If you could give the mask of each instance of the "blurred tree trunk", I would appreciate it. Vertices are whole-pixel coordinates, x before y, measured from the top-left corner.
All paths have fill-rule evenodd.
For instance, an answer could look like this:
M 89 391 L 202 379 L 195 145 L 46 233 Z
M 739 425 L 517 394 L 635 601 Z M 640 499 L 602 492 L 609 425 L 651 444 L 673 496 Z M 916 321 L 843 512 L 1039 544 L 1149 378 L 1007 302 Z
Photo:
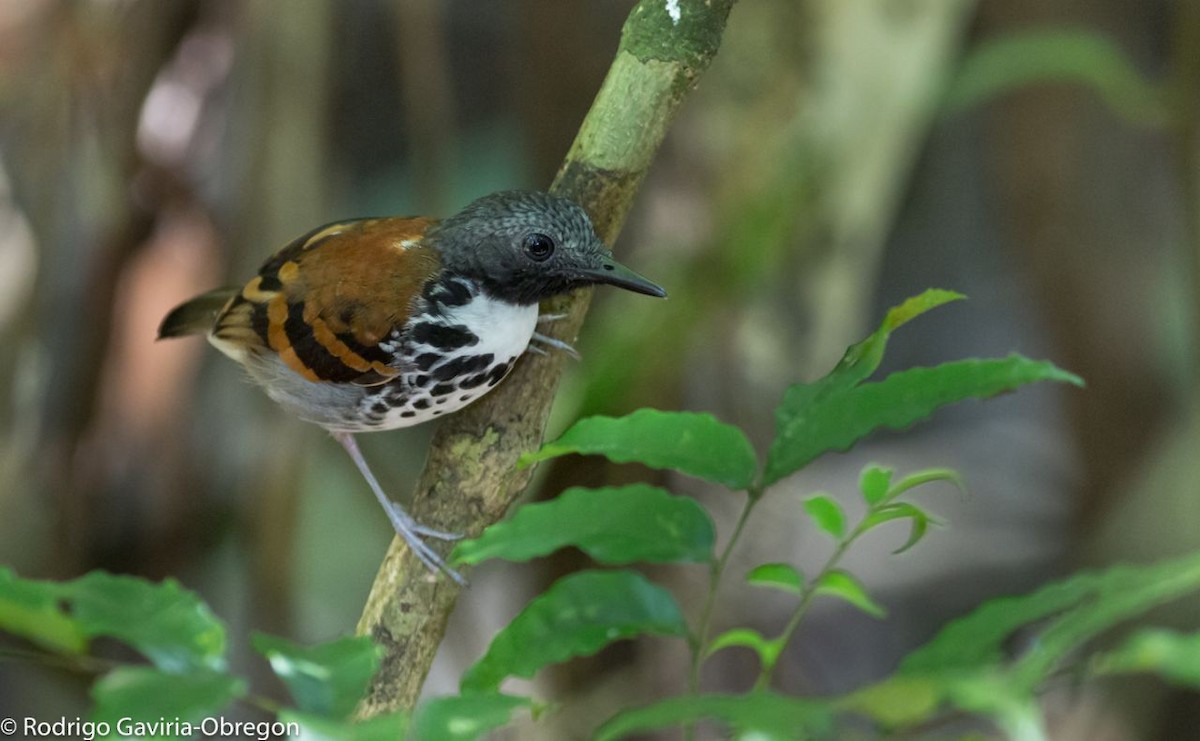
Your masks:
M 411 157 L 417 214 L 440 214 L 446 212 L 450 202 L 450 188 L 447 179 L 456 167 L 454 87 L 449 56 L 445 6 L 442 0 L 405 0 L 393 5 L 396 21 L 396 48 L 399 56 L 400 86 Z
M 188 0 L 139 1 L 118 6 L 66 3 L 54 5 L 47 16 L 53 38 L 72 38 L 73 44 L 48 43 L 41 47 L 32 77 L 18 82 L 32 103 L 12 112 L 13 128 L 5 134 L 16 198 L 23 204 L 39 241 L 40 266 L 26 321 L 4 342 L 18 351 L 4 357 L 25 367 L 35 380 L 24 389 L 38 397 L 40 426 L 32 431 L 34 501 L 50 502 L 58 522 L 53 572 L 67 575 L 115 558 L 119 564 L 138 547 L 138 535 L 120 531 L 115 519 L 145 492 L 132 491 L 103 457 L 104 437 L 96 438 L 101 379 L 109 353 L 116 286 L 130 260 L 149 235 L 155 222 L 154 204 L 139 203 L 131 184 L 144 167 L 134 142 L 140 106 L 157 73 L 189 26 L 197 4 Z
M 520 0 L 517 4 L 517 32 L 509 37 L 518 70 L 515 96 L 531 164 L 532 183 L 547 183 L 558 169 L 611 62 L 622 24 L 634 4 L 632 0 L 589 0 L 585 2 L 563 2 L 559 0 Z M 536 39 L 554 39 L 556 43 L 537 43 Z
M 1061 364 L 1087 379 L 1088 393 L 1070 396 L 1074 430 L 1083 456 L 1084 474 L 1080 489 L 1082 522 L 1093 523 L 1112 502 L 1114 487 L 1128 476 L 1160 431 L 1178 391 L 1164 373 L 1163 335 L 1154 329 L 1161 312 L 1162 283 L 1174 219 L 1169 202 L 1163 198 L 1162 172 L 1170 172 L 1170 152 L 1156 131 L 1132 128 L 1104 107 L 1092 91 L 1079 86 L 1044 84 L 1008 96 L 990 109 L 994 162 L 1000 186 L 998 205 L 1011 229 L 1011 242 L 1030 271 L 1057 347 L 1063 349 Z M 1077 26 L 1095 30 L 1112 39 L 1136 61 L 1154 53 L 1150 17 L 1136 4 L 1071 0 L 1049 4 L 1035 0 L 994 0 L 984 4 L 980 31 L 990 36 L 1018 32 L 1032 26 Z

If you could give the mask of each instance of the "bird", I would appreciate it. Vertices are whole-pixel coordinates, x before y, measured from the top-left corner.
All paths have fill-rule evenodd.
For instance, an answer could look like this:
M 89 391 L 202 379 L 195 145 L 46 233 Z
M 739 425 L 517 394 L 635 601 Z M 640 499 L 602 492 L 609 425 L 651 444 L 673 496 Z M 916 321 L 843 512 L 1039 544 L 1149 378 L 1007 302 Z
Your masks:
M 500 384 L 523 353 L 540 349 L 535 342 L 574 353 L 568 344 L 538 332 L 540 302 L 585 286 L 605 284 L 664 299 L 665 289 L 614 260 L 580 204 L 542 191 L 504 191 L 481 197 L 446 219 L 423 217 L 361 218 L 325 224 L 295 239 L 271 256 L 247 284 L 208 291 L 177 306 L 160 323 L 158 339 L 204 334 L 212 345 L 242 366 L 250 378 L 287 411 L 328 431 L 343 447 L 386 512 L 393 527 L 427 569 L 466 584 L 425 539 L 455 541 L 460 535 L 423 526 L 384 491 L 358 448 L 355 434 L 414 426 L 457 411 Z

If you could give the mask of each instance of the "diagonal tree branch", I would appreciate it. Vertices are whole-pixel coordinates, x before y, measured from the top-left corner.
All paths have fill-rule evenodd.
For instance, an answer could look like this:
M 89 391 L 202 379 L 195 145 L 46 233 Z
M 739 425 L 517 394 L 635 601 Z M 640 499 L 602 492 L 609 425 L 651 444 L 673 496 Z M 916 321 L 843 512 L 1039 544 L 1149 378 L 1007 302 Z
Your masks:
M 610 246 L 616 239 L 635 194 L 679 106 L 716 53 L 733 0 L 642 0 L 632 11 L 624 27 L 617 56 L 550 190 L 578 201 L 589 213 L 600 237 Z M 544 357 L 525 355 L 506 382 L 475 404 L 443 422 L 436 433 L 412 503 L 414 513 L 428 526 L 474 535 L 503 517 L 530 478 L 530 471 L 516 471 L 517 456 L 539 446 L 565 359 L 557 353 Z M 432 579 L 401 539 L 395 539 L 384 559 L 358 625 L 358 633 L 371 636 L 386 649 L 382 667 L 358 713 L 364 717 L 414 705 L 441 639 L 460 588 L 446 578 Z M 567 316 L 553 327 L 569 341 L 577 335 L 592 296 L 589 289 L 553 302 L 544 309 Z

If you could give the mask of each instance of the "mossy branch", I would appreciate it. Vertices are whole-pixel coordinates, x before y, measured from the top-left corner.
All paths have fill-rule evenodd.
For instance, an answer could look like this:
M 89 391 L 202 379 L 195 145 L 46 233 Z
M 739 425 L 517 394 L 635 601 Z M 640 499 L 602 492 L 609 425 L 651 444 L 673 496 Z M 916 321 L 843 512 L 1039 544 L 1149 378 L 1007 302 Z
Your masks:
M 611 245 L 616 239 L 635 194 L 679 106 L 716 53 L 733 0 L 642 0 L 626 20 L 617 56 L 550 190 L 578 201 L 588 211 L 602 240 Z M 414 497 L 412 512 L 428 526 L 474 535 L 503 517 L 529 480 L 530 472 L 515 469 L 518 455 L 539 446 L 565 360 L 562 353 L 542 357 L 525 355 L 505 382 L 474 405 L 444 421 L 438 429 Z M 386 649 L 382 667 L 358 712 L 362 718 L 414 705 L 429 670 L 460 588 L 450 580 L 431 577 L 401 539 L 395 539 L 384 559 L 358 625 L 358 633 L 371 636 Z M 551 302 L 543 311 L 567 315 L 552 330 L 569 341 L 575 339 L 591 299 L 589 289 Z

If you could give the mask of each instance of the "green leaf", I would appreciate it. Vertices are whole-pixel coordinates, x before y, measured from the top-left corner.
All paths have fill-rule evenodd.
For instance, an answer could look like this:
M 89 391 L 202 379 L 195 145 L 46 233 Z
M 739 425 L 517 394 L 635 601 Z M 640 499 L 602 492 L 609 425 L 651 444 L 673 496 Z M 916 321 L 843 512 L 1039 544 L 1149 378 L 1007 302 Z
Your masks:
M 546 444 L 538 451 L 522 456 L 519 464 L 523 466 L 571 453 L 602 455 L 617 463 L 636 462 L 657 469 L 671 469 L 737 490 L 746 489 L 752 484 L 757 467 L 757 460 L 750 442 L 738 428 L 721 422 L 710 414 L 686 412 L 667 412 L 650 409 L 642 409 L 620 418 L 598 416 L 579 420 L 557 440 Z
M 823 738 L 830 737 L 833 715 L 830 704 L 819 700 L 793 698 L 765 692 L 754 692 L 742 695 L 709 694 L 674 697 L 648 706 L 623 711 L 603 724 L 594 734 L 597 741 L 609 741 L 633 734 L 680 726 L 707 719 L 715 720 L 733 729 L 735 735 L 766 739 L 790 740 L 812 736 Z
M 1168 601 L 1200 590 L 1200 553 L 1145 566 L 1118 566 L 1098 572 L 1084 572 L 1026 595 L 991 600 L 968 615 L 948 624 L 931 641 L 905 658 L 899 671 L 907 675 L 978 671 L 982 667 L 1007 667 L 1005 647 L 1009 638 L 1017 629 L 1037 621 L 1045 624 L 1034 647 L 1012 665 L 1007 681 L 1014 690 L 1030 694 L 1064 657 L 1105 630 Z
M 962 294 L 941 289 L 928 289 L 921 294 L 908 299 L 888 311 L 879 329 L 862 341 L 849 348 L 833 372 L 826 378 L 836 385 L 854 385 L 866 379 L 878 368 L 892 332 L 924 313 L 948 303 L 967 298 Z
M 309 647 L 299 645 L 288 640 L 259 633 L 254 635 L 252 641 L 254 648 L 268 659 L 274 672 L 283 680 L 300 710 L 335 719 L 344 719 L 353 711 L 379 666 L 382 650 L 368 637 L 347 637 L 325 644 Z
M 1108 36 L 1088 31 L 1068 29 L 1025 31 L 981 43 L 965 58 L 943 101 L 947 111 L 956 112 L 970 108 L 1010 91 L 1039 83 L 1066 82 L 1081 84 L 1095 91 L 1113 111 L 1134 123 L 1160 125 L 1169 122 L 1171 116 L 1166 90 L 1143 77 L 1125 54 Z
M 930 468 L 916 472 L 905 477 L 891 488 L 887 495 L 887 499 L 894 499 L 911 490 L 929 483 L 943 481 L 953 484 L 964 496 L 968 493 L 965 483 L 957 472 L 948 468 Z
M 892 469 L 872 465 L 868 465 L 862 472 L 860 479 L 860 490 L 868 506 L 874 506 L 885 499 L 889 491 L 893 473 Z
M 118 639 L 136 648 L 162 670 L 170 672 L 184 672 L 199 668 L 222 670 L 225 666 L 225 630 L 223 624 L 197 596 L 170 579 L 158 584 L 136 578 L 95 571 L 73 581 L 58 585 L 58 594 L 69 603 L 71 613 L 82 630 L 89 636 L 106 636 Z
M 334 720 L 323 716 L 286 709 L 279 712 L 279 722 L 290 724 L 294 723 L 301 733 L 290 735 L 304 741 L 395 741 L 404 737 L 410 727 L 408 713 L 403 711 L 377 716 L 357 722 L 346 720 Z
M 806 499 L 803 506 L 809 516 L 819 528 L 838 541 L 845 535 L 845 515 L 840 505 L 828 495 L 819 494 Z
M 564 577 L 535 599 L 495 636 L 484 657 L 467 671 L 461 682 L 462 691 L 493 692 L 507 676 L 531 677 L 544 666 L 595 653 L 611 642 L 644 634 L 683 636 L 687 634 L 687 626 L 674 599 L 668 591 L 650 582 L 642 575 L 631 571 L 583 571 Z
M 1158 628 L 1147 628 L 1137 632 L 1116 649 L 1094 657 L 1090 666 L 1091 672 L 1098 675 L 1106 675 L 1136 673 L 1154 673 L 1182 687 L 1200 688 L 1200 633 L 1181 634 L 1174 631 Z
M 945 689 L 942 682 L 936 679 L 922 676 L 913 677 L 897 676 L 854 692 L 838 700 L 837 705 L 841 709 L 863 713 L 889 728 L 899 727 L 924 722 L 936 713 L 943 699 Z
M 803 467 L 825 452 L 847 450 L 860 439 L 880 428 L 903 429 L 927 417 L 939 407 L 967 399 L 991 397 L 1033 382 L 1049 380 L 1083 385 L 1079 378 L 1047 362 L 1038 362 L 1014 355 L 1004 359 L 988 360 L 972 359 L 948 363 L 934 367 L 920 367 L 892 374 L 880 382 L 855 385 L 841 384 L 840 369 L 813 385 L 797 385 L 789 388 L 777 413 L 777 435 L 768 458 L 764 483 L 769 485 Z
M 798 594 L 803 591 L 804 577 L 793 565 L 785 563 L 770 563 L 760 565 L 749 571 L 745 577 L 748 584 L 772 588 L 782 591 Z
M 576 546 L 598 562 L 616 565 L 634 562 L 707 562 L 713 559 L 714 526 L 706 511 L 691 498 L 675 496 L 659 488 L 643 484 L 595 489 L 570 488 L 553 500 L 521 506 L 511 518 L 487 528 L 478 538 L 459 543 L 452 556 L 459 563 L 476 564 L 491 558 L 521 561 L 548 554 L 567 546 Z
M 919 295 L 910 298 L 889 310 L 879 328 L 865 339 L 849 347 L 833 370 L 824 377 L 811 384 L 795 384 L 787 390 L 783 402 L 776 411 L 776 438 L 769 453 L 765 473 L 764 487 L 797 470 L 808 462 L 802 460 L 794 466 L 784 455 L 796 433 L 804 431 L 794 429 L 797 416 L 823 396 L 853 388 L 866 379 L 878 368 L 892 332 L 918 316 L 947 303 L 965 298 L 962 294 L 940 289 L 929 289 Z M 820 440 L 809 440 L 809 444 L 817 444 Z
M 835 569 L 827 572 L 818 580 L 815 590 L 817 594 L 823 594 L 840 598 L 877 618 L 882 618 L 886 616 L 886 610 L 869 596 L 859 581 L 853 575 L 843 570 Z
M 1103 571 L 1082 573 L 1023 596 L 992 600 L 965 617 L 951 623 L 923 647 L 909 655 L 893 677 L 843 701 L 843 707 L 867 713 L 888 724 L 913 724 L 927 719 L 938 705 L 948 703 L 963 711 L 991 715 L 1011 736 L 1018 737 L 1041 724 L 1037 694 L 1065 659 L 1102 633 L 1163 603 L 1200 590 L 1200 553 L 1147 566 L 1118 566 Z M 1188 686 L 1200 682 L 1200 638 L 1151 632 L 1094 661 L 1092 671 L 1100 675 L 1147 668 Z M 1031 624 L 1040 625 L 1039 635 L 1024 654 L 1013 661 L 1007 646 L 1016 630 Z
M 936 522 L 928 513 L 908 502 L 896 502 L 879 508 L 868 514 L 859 527 L 860 531 L 864 533 L 884 523 L 898 519 L 911 519 L 910 535 L 907 541 L 892 554 L 900 554 L 915 546 L 924 536 L 929 525 Z
M 494 693 L 470 694 L 436 698 L 423 703 L 417 710 L 414 722 L 414 738 L 420 741 L 467 741 L 478 738 L 485 733 L 508 724 L 516 710 L 534 705 L 531 698 Z
M 993 719 L 1009 738 L 1045 738 L 1045 733 L 1034 733 L 1040 726 L 1040 704 L 1035 694 L 1013 686 L 1003 672 L 994 667 L 913 675 L 899 674 L 838 699 L 835 704 L 839 709 L 865 714 L 887 728 L 900 728 L 934 721 L 941 715 L 943 705 L 948 704 L 966 713 L 985 715 Z
M 709 656 L 725 648 L 734 647 L 744 647 L 749 648 L 755 652 L 764 666 L 774 666 L 783 647 L 779 641 L 767 639 L 758 631 L 748 628 L 733 628 L 715 637 L 705 649 L 705 656 Z
M 115 668 L 92 686 L 92 695 L 95 702 L 91 718 L 97 722 L 108 722 L 116 732 L 119 721 L 135 723 L 129 737 L 175 738 L 199 735 L 197 725 L 206 719 L 218 717 L 223 709 L 246 692 L 245 682 L 221 672 L 198 668 L 182 674 L 170 673 L 149 666 Z M 193 724 L 190 731 L 178 724 Z
M 0 567 L 0 630 L 28 639 L 51 651 L 78 655 L 87 649 L 87 637 L 76 621 L 60 609 L 57 583 L 19 579 L 9 569 Z

